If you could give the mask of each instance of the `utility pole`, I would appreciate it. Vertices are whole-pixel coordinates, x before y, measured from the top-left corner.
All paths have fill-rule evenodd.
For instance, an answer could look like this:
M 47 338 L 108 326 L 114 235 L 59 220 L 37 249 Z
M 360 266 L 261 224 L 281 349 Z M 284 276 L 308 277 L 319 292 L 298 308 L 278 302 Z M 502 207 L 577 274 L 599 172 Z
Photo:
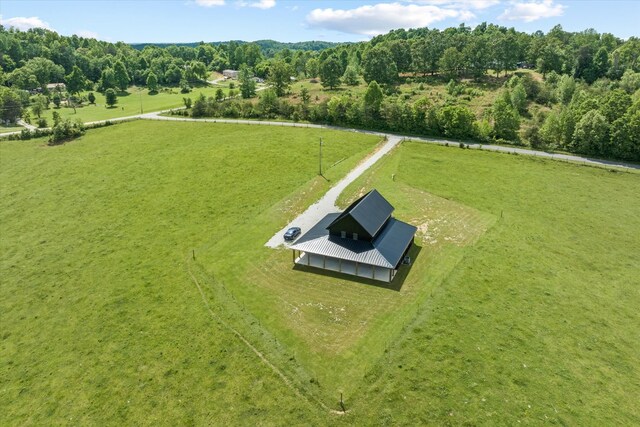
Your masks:
M 323 141 L 321 136 L 319 146 L 319 175 L 322 176 L 322 149 Z

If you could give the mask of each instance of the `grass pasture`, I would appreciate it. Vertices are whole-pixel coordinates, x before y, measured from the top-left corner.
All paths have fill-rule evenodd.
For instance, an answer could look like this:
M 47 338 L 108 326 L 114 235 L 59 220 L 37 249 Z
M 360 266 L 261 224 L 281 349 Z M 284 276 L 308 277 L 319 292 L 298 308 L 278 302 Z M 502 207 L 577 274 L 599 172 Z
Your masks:
M 164 89 L 155 94 L 149 94 L 147 89 L 143 88 L 130 87 L 126 93 L 119 93 L 117 104 L 109 109 L 106 105 L 104 94 L 93 91 L 96 100 L 94 105 L 86 104 L 76 108 L 76 112 L 71 108 L 63 106 L 57 110 L 52 103 L 49 109 L 45 110 L 42 115 L 46 120 L 49 126 L 53 126 L 53 112 L 57 111 L 63 118 L 78 119 L 84 122 L 89 122 L 137 115 L 141 113 L 141 109 L 145 113 L 170 109 L 184 106 L 183 98 L 189 97 L 194 101 L 201 93 L 208 97 L 214 95 L 219 86 L 195 87 L 189 94 L 181 94 L 179 88 L 170 88 Z M 35 126 L 38 118 L 32 113 L 32 122 Z M 83 92 L 79 96 L 86 96 L 89 92 Z M 222 87 L 227 95 L 228 87 Z
M 17 124 L 12 124 L 8 125 L 6 124 L 0 123 L 0 134 L 18 131 L 24 129 L 23 127 Z
M 231 248 L 238 245 L 232 236 L 201 250 L 200 263 L 208 270 L 211 286 L 223 286 L 232 292 L 236 300 L 281 342 L 288 346 L 296 360 L 307 369 L 310 380 L 317 381 L 322 388 L 317 391 L 323 400 L 330 402 L 342 392 L 349 396 L 354 393 L 359 381 L 381 356 L 401 329 L 416 313 L 419 305 L 453 269 L 464 253 L 464 248 L 482 235 L 495 222 L 495 217 L 454 202 L 408 189 L 408 203 L 416 202 L 410 213 L 405 206 L 397 206 L 397 214 L 404 218 L 418 219 L 423 231 L 428 223 L 443 223 L 427 235 L 422 231 L 412 255 L 422 260 L 411 269 L 403 267 L 396 282 L 390 285 L 368 280 L 355 281 L 342 275 L 328 275 L 312 269 L 292 268 L 292 256 L 289 250 L 267 251 L 254 244 L 251 251 L 242 251 L 243 255 L 251 253 L 250 260 L 242 272 L 227 266 L 240 264 L 240 260 L 232 262 L 220 258 L 220 253 L 230 252 Z
M 335 132 L 240 126 L 138 121 L 90 131 L 79 140 L 57 147 L 48 147 L 45 140 L 0 143 L 0 192 L 1 262 L 0 311 L 2 330 L 0 345 L 0 425 L 48 424 L 241 424 L 250 420 L 270 419 L 289 423 L 317 419 L 307 401 L 301 400 L 230 331 L 211 317 L 189 275 L 187 260 L 201 243 L 237 230 L 261 213 L 303 191 L 298 204 L 305 205 L 325 191 L 332 181 L 344 174 L 379 141 L 377 137 Z M 344 160 L 325 172 L 329 182 L 316 177 L 318 137 L 325 140 L 323 155 L 329 165 Z M 270 230 L 285 221 L 286 214 L 282 211 L 268 219 Z M 260 240 L 271 231 L 253 230 L 258 236 L 235 234 L 236 239 Z
M 636 311 L 640 303 L 640 222 L 639 175 L 518 156 L 449 148 L 408 142 L 345 193 L 356 194 L 364 183 L 404 201 L 407 195 L 406 186 L 466 205 L 495 216 L 497 221 L 474 246 L 468 246 L 463 259 L 423 305 L 421 312 L 404 330 L 385 357 L 366 374 L 365 384 L 354 397 L 353 412 L 364 415 L 359 421 L 364 424 L 490 424 L 547 423 L 577 425 L 634 425 L 640 423 L 640 413 L 636 398 L 640 393 L 640 319 Z
M 264 248 L 271 235 L 322 194 L 380 142 L 376 137 L 336 131 L 219 124 L 138 121 L 88 131 L 81 139 L 53 148 L 41 140 L 0 143 L 0 425 L 46 424 L 403 425 L 517 424 L 640 425 L 636 396 L 640 395 L 639 293 L 640 236 L 640 175 L 521 156 L 404 142 L 345 190 L 338 203 L 343 206 L 374 186 L 396 206 L 395 216 L 419 226 L 411 267 L 403 267 L 393 285 L 354 280 L 292 268 L 291 251 Z M 316 176 L 318 137 L 323 139 L 327 181 Z M 334 415 L 342 391 L 348 414 Z

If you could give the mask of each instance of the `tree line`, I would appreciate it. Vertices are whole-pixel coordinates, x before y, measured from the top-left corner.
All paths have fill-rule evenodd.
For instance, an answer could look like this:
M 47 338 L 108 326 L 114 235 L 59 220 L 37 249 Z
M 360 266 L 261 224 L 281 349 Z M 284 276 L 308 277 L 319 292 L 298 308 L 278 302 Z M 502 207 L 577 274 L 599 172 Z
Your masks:
M 104 92 L 124 91 L 131 85 L 146 86 L 153 92 L 164 86 L 181 86 L 185 94 L 194 86 L 205 84 L 209 72 L 231 68 L 240 70 L 240 97 L 248 99 L 256 96 L 255 77 L 266 78 L 272 89 L 264 92 L 257 102 L 221 101 L 223 97 L 193 101 L 194 112 L 203 111 L 207 114 L 249 117 L 270 117 L 276 114 L 284 118 L 382 128 L 412 133 L 474 139 L 527 143 L 535 147 L 556 149 L 632 160 L 638 158 L 637 105 L 640 82 L 640 39 L 633 37 L 626 40 L 591 30 L 568 32 L 558 25 L 547 32 L 524 33 L 511 28 L 484 23 L 472 29 L 464 25 L 443 30 L 424 28 L 392 31 L 366 42 L 324 46 L 313 44 L 296 49 L 281 45 L 237 42 L 161 46 L 147 45 L 139 49 L 124 43 L 112 43 L 74 36 L 66 37 L 44 29 L 21 31 L 0 27 L 0 73 L 2 112 L 5 121 L 23 105 L 33 105 L 33 98 L 27 91 L 42 90 L 47 97 L 46 84 L 64 82 L 69 95 L 88 89 Z M 301 103 L 277 99 L 289 94 L 292 78 L 318 79 L 327 90 L 358 85 L 362 78 L 368 86 L 365 96 L 336 94 L 326 101 L 305 100 L 309 94 L 299 93 Z M 485 81 L 490 75 L 502 77 L 506 82 L 495 102 L 481 113 L 471 112 L 461 99 L 474 97 L 473 90 L 466 86 L 468 81 Z M 448 97 L 444 102 L 427 97 L 413 102 L 398 91 L 398 84 L 411 81 L 428 83 L 430 75 L 447 83 Z M 537 81 L 515 71 L 533 68 L 542 74 L 544 81 Z
M 443 30 L 425 28 L 406 30 L 395 30 L 366 42 L 343 44 L 319 50 L 316 42 L 305 42 L 314 49 L 304 49 L 306 43 L 299 43 L 302 49 L 272 48 L 273 43 L 256 43 L 232 42 L 216 44 L 202 43 L 196 46 L 174 45 L 163 47 L 148 44 L 140 50 L 122 42 L 114 43 L 74 36 L 66 37 L 45 29 L 31 29 L 26 32 L 0 27 L 0 78 L 5 86 L 29 90 L 74 78 L 85 86 L 98 85 L 98 90 L 116 86 L 123 90 L 130 84 L 144 85 L 152 72 L 160 85 L 178 85 L 181 81 L 194 82 L 206 78 L 206 72 L 248 66 L 257 77 L 268 78 L 273 65 L 281 61 L 290 66 L 291 75 L 311 78 L 323 75 L 334 88 L 349 70 L 362 75 L 367 82 L 374 80 L 383 85 L 395 84 L 399 76 L 409 74 L 441 74 L 448 78 L 471 77 L 481 78 L 491 70 L 498 74 L 510 72 L 521 67 L 536 68 L 544 75 L 552 71 L 558 74 L 568 74 L 589 84 L 602 77 L 619 80 L 627 69 L 640 73 L 640 39 L 633 37 L 625 41 L 609 33 L 601 34 L 593 30 L 566 32 L 558 25 L 545 34 L 540 31 L 530 34 L 484 22 L 473 29 L 464 25 Z

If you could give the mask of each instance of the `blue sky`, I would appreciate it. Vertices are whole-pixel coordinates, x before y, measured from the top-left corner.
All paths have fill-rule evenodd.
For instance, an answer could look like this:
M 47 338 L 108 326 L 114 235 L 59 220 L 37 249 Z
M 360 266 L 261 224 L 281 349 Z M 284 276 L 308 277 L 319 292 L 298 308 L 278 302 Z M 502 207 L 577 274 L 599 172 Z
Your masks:
M 182 42 L 274 39 L 280 41 L 324 40 L 337 42 L 366 40 L 375 35 L 397 28 L 431 27 L 441 29 L 463 23 L 472 26 L 484 21 L 531 32 L 539 29 L 546 32 L 556 24 L 561 24 L 566 31 L 577 31 L 593 28 L 600 32 L 610 32 L 619 37 L 640 36 L 640 0 L 609 1 L 589 0 L 402 0 L 376 1 L 346 0 L 340 1 L 318 0 L 297 1 L 291 0 L 124 0 L 46 1 L 2 0 L 0 4 L 0 23 L 22 29 L 41 27 L 52 29 L 64 35 L 76 34 L 114 42 Z

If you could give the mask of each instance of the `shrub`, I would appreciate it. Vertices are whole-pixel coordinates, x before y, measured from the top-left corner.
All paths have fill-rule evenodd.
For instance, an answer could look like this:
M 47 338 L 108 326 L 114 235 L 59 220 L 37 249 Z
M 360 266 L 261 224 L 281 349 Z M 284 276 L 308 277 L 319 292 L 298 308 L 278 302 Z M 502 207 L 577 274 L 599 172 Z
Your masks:
M 45 128 L 49 125 L 48 124 L 45 118 L 40 118 L 37 120 L 37 124 L 39 128 Z
M 57 145 L 62 143 L 79 137 L 85 133 L 85 129 L 83 124 L 79 121 L 73 121 L 66 119 L 53 127 L 51 135 L 49 139 L 49 145 Z
M 181 93 L 184 94 L 188 93 L 191 91 L 191 87 L 190 86 L 186 80 L 182 80 L 180 83 Z
M 117 96 L 115 90 L 110 88 L 105 91 L 106 103 L 109 107 L 113 107 L 117 102 Z
M 53 96 L 52 98 L 52 102 L 53 102 L 56 108 L 60 108 L 61 102 L 61 98 L 60 94 L 56 92 Z

